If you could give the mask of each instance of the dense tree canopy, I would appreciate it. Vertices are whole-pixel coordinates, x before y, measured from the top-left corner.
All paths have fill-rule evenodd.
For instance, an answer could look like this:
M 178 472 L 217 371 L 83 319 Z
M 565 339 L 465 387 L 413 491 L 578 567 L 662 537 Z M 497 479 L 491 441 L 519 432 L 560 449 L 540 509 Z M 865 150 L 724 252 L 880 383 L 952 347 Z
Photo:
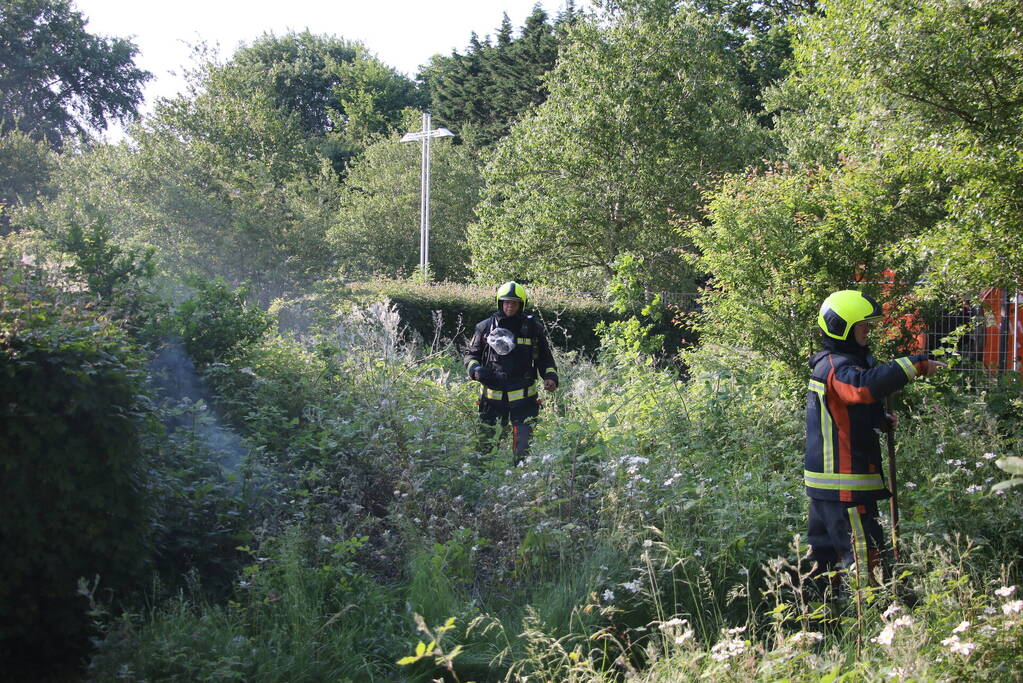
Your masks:
M 333 161 L 338 171 L 359 152 L 370 135 L 385 133 L 398 124 L 403 109 L 420 104 L 420 98 L 412 81 L 379 61 L 361 43 L 305 32 L 278 36 L 267 34 L 239 49 L 223 67 L 223 82 L 239 94 L 263 92 L 283 115 L 292 116 L 303 136 L 316 144 L 318 149 Z
M 531 107 L 543 102 L 548 95 L 543 76 L 555 66 L 560 44 L 564 43 L 567 30 L 578 18 L 571 1 L 553 23 L 538 5 L 528 17 L 518 36 L 514 35 L 512 26 L 506 15 L 492 42 L 489 37 L 481 40 L 473 33 L 465 54 L 454 52 L 449 56 L 435 56 L 419 76 L 429 94 L 431 109 L 438 122 L 453 129 L 469 142 L 480 145 L 488 145 L 506 135 L 512 124 Z
M 607 28 L 596 22 L 580 22 L 571 34 L 572 41 L 548 80 L 551 96 L 535 113 L 518 124 L 489 160 L 479 222 L 470 229 L 474 268 L 481 276 L 496 277 L 512 268 L 524 277 L 551 284 L 598 289 L 613 275 L 618 257 L 628 251 L 645 257 L 644 284 L 671 288 L 688 285 L 677 254 L 681 241 L 671 222 L 697 213 L 699 186 L 717 173 L 741 169 L 767 152 L 765 134 L 741 107 L 735 62 L 717 25 L 690 8 L 632 9 Z
M 893 174 L 916 178 L 915 182 L 935 194 L 935 202 L 943 202 L 947 217 L 918 242 L 931 257 L 930 281 L 937 287 L 966 294 L 990 285 L 1013 285 L 1023 280 L 1023 266 L 1018 245 L 1023 235 L 1023 208 L 1017 194 L 1023 178 L 1023 55 L 1018 48 L 1023 40 L 1023 9 L 1013 0 L 954 1 L 930 0 L 910 5 L 894 0 L 841 1 L 829 3 L 826 15 L 809 21 L 797 40 L 794 76 L 778 92 L 773 105 L 782 112 L 780 129 L 796 161 L 831 164 L 840 156 L 875 160 Z
M 37 195 L 45 193 L 52 166 L 55 162 L 54 155 L 43 141 L 34 140 L 27 134 L 17 130 L 12 130 L 0 136 L 0 234 L 11 228 L 10 217 L 12 208 L 23 202 L 35 199 Z
M 111 121 L 123 121 L 134 118 L 142 99 L 141 86 L 151 75 L 135 66 L 136 47 L 130 40 L 97 36 L 86 31 L 86 19 L 71 7 L 69 0 L 4 0 L 0 5 L 0 132 L 17 128 L 58 148 L 70 136 L 85 137 L 91 132 L 104 130 Z

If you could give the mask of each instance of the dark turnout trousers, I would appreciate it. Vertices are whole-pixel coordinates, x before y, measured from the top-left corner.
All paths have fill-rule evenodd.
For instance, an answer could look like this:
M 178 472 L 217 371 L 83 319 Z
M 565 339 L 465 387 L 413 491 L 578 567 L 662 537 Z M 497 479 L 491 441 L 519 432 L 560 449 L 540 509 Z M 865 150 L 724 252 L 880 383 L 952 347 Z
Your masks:
M 522 392 L 524 396 L 515 400 L 508 400 L 509 392 L 502 392 L 484 389 L 484 394 L 479 401 L 479 413 L 482 424 L 481 430 L 480 451 L 485 452 L 489 451 L 493 443 L 498 422 L 504 427 L 511 425 L 512 429 L 513 451 L 514 464 L 518 464 L 528 455 L 529 445 L 532 433 L 532 422 L 538 416 L 540 406 L 535 394 L 530 395 L 529 389 Z
M 817 562 L 820 573 L 838 568 L 855 569 L 856 585 L 863 586 L 874 582 L 874 573 L 880 566 L 880 551 L 885 548 L 884 534 L 878 519 L 878 509 L 877 502 L 856 503 L 822 500 L 811 497 L 808 518 L 808 541 L 812 549 L 811 560 Z

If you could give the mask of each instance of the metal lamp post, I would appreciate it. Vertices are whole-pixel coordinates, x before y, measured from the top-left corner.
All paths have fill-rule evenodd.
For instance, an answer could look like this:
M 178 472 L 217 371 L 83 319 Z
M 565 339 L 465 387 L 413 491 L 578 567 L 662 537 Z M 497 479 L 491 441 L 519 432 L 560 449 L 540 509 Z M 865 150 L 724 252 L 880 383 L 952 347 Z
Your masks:
M 425 278 L 427 274 L 429 261 L 429 212 L 430 162 L 430 147 L 432 138 L 455 136 L 452 132 L 445 128 L 431 129 L 431 116 L 429 112 L 424 112 L 422 120 L 423 124 L 421 132 L 409 132 L 402 137 L 400 142 L 407 142 L 422 141 L 421 170 L 421 205 L 420 220 L 421 224 L 420 239 L 420 267 Z

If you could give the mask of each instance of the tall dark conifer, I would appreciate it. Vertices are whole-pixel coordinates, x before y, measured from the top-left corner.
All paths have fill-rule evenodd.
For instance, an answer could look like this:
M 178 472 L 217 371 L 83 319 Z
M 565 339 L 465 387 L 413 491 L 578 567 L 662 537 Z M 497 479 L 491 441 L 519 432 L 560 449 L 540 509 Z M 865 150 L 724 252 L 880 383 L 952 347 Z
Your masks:
M 574 4 L 569 2 L 557 22 L 551 23 L 546 13 L 538 6 L 529 14 L 517 38 L 506 14 L 493 38 L 489 36 L 481 40 L 474 32 L 464 54 L 453 52 L 451 56 L 435 56 L 418 76 L 430 95 L 432 112 L 440 125 L 445 125 L 476 144 L 489 145 L 506 135 L 513 123 L 529 108 L 544 101 L 547 95 L 541 79 L 556 63 L 559 42 L 565 38 L 564 28 L 572 23 L 577 15 Z

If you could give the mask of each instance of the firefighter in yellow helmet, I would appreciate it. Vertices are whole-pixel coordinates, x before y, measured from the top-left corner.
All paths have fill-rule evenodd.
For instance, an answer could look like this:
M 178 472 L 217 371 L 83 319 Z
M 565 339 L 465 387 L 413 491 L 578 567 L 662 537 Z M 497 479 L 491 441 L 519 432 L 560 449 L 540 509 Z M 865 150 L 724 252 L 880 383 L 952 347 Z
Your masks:
M 822 333 L 823 349 L 810 358 L 811 377 L 808 384 L 804 473 L 805 490 L 809 498 L 808 541 L 820 573 L 836 568 L 856 568 L 858 576 L 870 577 L 879 563 L 879 550 L 886 545 L 878 519 L 878 501 L 891 497 L 882 474 L 881 447 L 878 431 L 888 431 L 895 427 L 895 416 L 885 413 L 883 400 L 915 378 L 931 376 L 944 365 L 923 352 L 878 365 L 868 347 L 870 326 L 883 318 L 883 310 L 873 298 L 853 289 L 832 293 L 821 305 L 817 321 Z
M 468 345 L 464 359 L 468 377 L 483 384 L 478 404 L 482 428 L 482 447 L 488 448 L 496 432 L 496 423 L 512 427 L 514 460 L 517 465 L 528 453 L 533 422 L 539 413 L 538 380 L 542 380 L 543 388 L 552 393 L 558 386 L 557 369 L 546 332 L 540 320 L 525 312 L 528 301 L 525 287 L 513 281 L 501 284 L 496 293 L 498 310 L 477 325 Z

